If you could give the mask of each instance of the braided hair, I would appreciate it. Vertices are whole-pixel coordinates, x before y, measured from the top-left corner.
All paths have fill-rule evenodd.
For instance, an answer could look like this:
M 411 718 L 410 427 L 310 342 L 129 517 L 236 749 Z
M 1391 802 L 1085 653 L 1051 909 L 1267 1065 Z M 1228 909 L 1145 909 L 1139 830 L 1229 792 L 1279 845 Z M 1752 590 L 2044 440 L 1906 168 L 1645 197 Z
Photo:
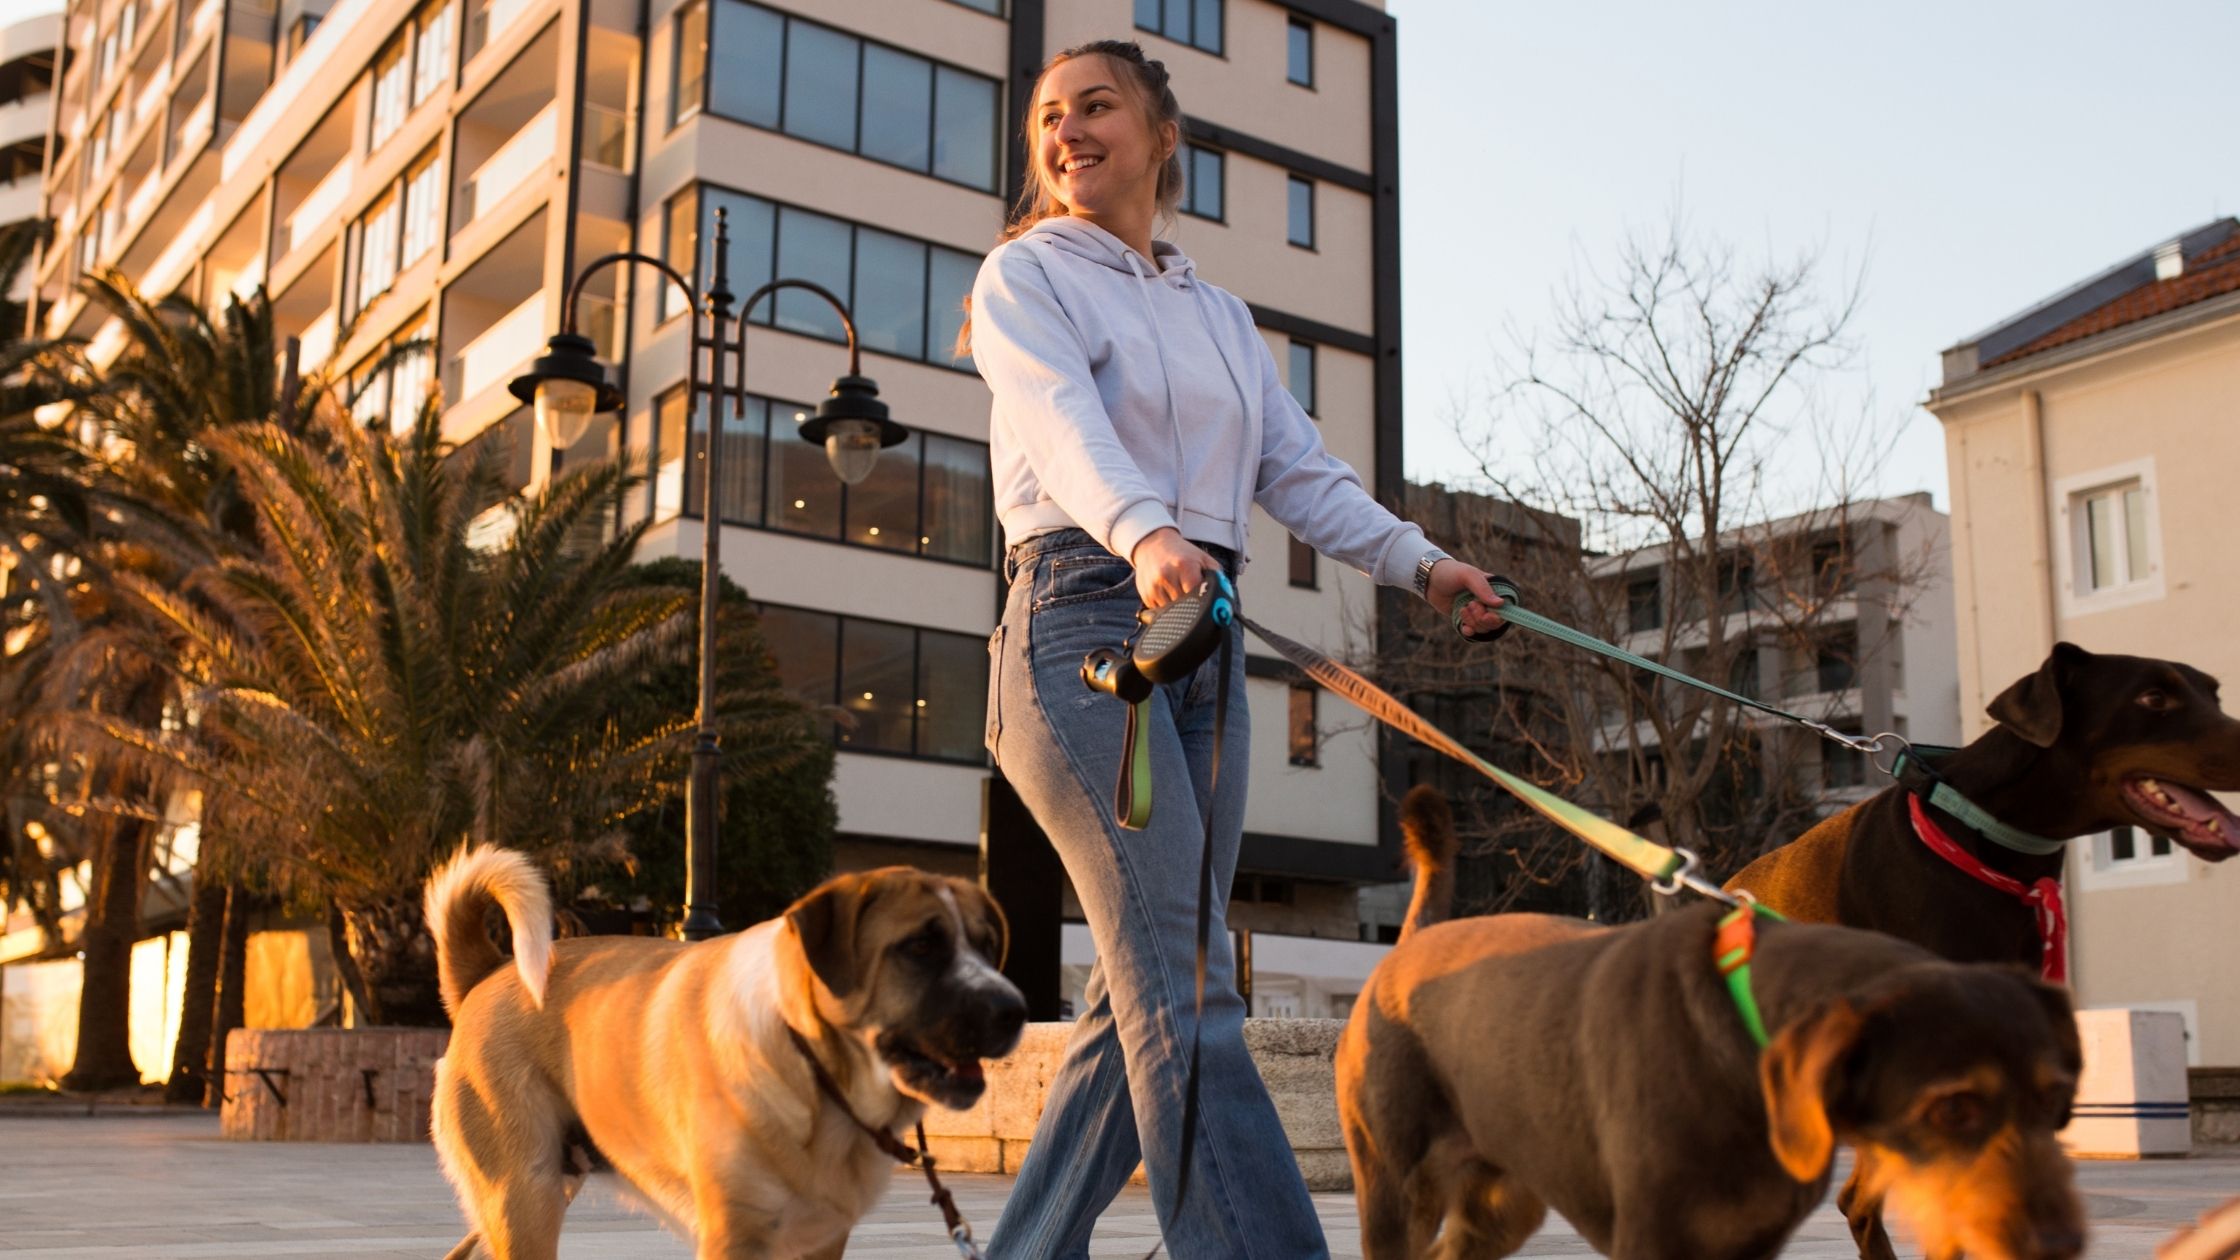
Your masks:
M 1081 56 L 1102 56 L 1118 70 L 1144 105 L 1155 136 L 1168 124 L 1173 124 L 1179 137 L 1182 121 L 1181 109 L 1163 62 L 1149 58 L 1135 41 L 1106 39 L 1078 45 L 1055 54 L 1038 73 L 1034 91 L 1029 92 L 1021 125 L 1029 171 L 997 243 L 1016 239 L 1044 219 L 1070 214 L 1072 209 L 1052 196 L 1037 163 L 1036 113 L 1041 81 L 1056 66 Z M 1159 168 L 1155 195 L 1158 218 L 1171 221 L 1184 191 L 1184 166 L 1179 142 Z M 965 317 L 954 351 L 960 358 L 970 353 L 971 316 L 969 295 L 965 300 Z

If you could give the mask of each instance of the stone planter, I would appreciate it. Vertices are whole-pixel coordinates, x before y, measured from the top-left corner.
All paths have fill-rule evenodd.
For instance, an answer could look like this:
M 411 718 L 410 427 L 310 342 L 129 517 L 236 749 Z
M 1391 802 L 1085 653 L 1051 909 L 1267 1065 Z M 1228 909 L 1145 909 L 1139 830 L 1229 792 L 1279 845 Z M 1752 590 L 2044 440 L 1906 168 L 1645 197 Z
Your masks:
M 236 1030 L 227 1037 L 222 1133 L 228 1139 L 348 1142 L 403 1142 L 427 1140 L 435 1065 L 450 1038 L 448 1029 L 378 1028 L 361 1029 Z
M 1343 1020 L 1249 1019 L 1245 1025 L 1245 1040 L 1270 1094 L 1309 1189 L 1320 1191 L 1350 1191 L 1350 1169 L 1336 1112 L 1333 1058 Z M 987 1065 L 988 1087 L 980 1103 L 967 1112 L 930 1108 L 925 1119 L 929 1145 L 943 1170 L 1016 1173 L 1027 1148 L 1072 1030 L 1068 1023 L 1030 1023 L 1012 1055 Z

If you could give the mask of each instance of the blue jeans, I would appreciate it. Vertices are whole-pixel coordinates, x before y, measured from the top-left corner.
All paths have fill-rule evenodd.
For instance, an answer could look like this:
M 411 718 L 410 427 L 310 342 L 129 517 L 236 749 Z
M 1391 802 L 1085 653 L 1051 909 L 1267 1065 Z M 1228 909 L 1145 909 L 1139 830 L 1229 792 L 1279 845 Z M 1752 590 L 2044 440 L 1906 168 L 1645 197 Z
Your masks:
M 1093 1223 L 1142 1160 L 1164 1238 L 1175 1260 L 1311 1260 L 1328 1255 L 1320 1225 L 1269 1097 L 1242 1039 L 1243 1009 L 1224 912 L 1242 835 L 1250 750 L 1242 644 L 1232 654 L 1229 715 L 1217 796 L 1210 784 L 1219 653 L 1190 677 L 1158 688 L 1142 738 L 1152 745 L 1153 812 L 1147 829 L 1124 832 L 1115 820 L 1112 800 L 1122 752 L 1125 710 L 1121 700 L 1086 689 L 1078 671 L 1087 651 L 1124 644 L 1140 607 L 1131 567 L 1076 529 L 1026 539 L 1007 557 L 1010 597 L 992 649 L 988 742 L 997 762 L 1053 843 L 1076 890 L 1098 951 L 1073 1036 L 988 1252 L 990 1260 L 1075 1260 L 1086 1255 Z M 1198 880 L 1207 809 L 1215 814 L 1214 897 L 1198 1087 L 1200 1111 L 1187 1195 L 1177 1182 L 1194 1006 Z

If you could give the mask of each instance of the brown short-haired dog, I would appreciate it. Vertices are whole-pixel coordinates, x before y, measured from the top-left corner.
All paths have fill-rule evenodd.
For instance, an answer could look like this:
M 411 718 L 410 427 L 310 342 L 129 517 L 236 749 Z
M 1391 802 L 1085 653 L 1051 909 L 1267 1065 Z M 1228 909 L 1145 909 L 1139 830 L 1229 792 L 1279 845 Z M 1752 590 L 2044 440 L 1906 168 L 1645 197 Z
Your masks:
M 1725 908 L 1708 903 L 1618 929 L 1544 915 L 1508 915 L 1444 922 L 1453 839 L 1444 801 L 1419 787 L 1403 808 L 1419 886 L 1401 942 L 1371 977 L 1341 1037 L 1337 1064 L 1340 1112 L 1354 1171 L 1365 1253 L 1372 1260 L 1508 1256 L 1555 1207 L 1602 1253 L 1628 1260 L 1751 1260 L 1772 1255 L 1825 1194 L 1835 1144 L 1853 1145 L 1867 1180 L 1916 1228 L 1931 1260 L 2066 1260 L 2081 1253 L 2084 1226 L 2067 1159 L 2053 1139 L 2069 1109 L 2081 1058 L 2067 995 L 2012 967 L 1946 964 L 1918 947 L 1859 930 L 1758 919 L 1752 987 L 1772 1042 L 1758 1050 L 1714 962 L 1714 935 Z
M 1024 999 L 998 971 L 1008 931 L 996 903 L 973 884 L 899 867 L 837 877 L 811 891 L 777 920 L 697 944 L 624 936 L 553 941 L 546 881 L 517 853 L 486 847 L 463 854 L 431 876 L 424 899 L 454 1033 L 437 1071 L 432 1130 L 440 1161 L 473 1231 L 451 1256 L 543 1260 L 556 1256 L 562 1215 L 585 1168 L 575 1147 L 587 1141 L 677 1231 L 697 1240 L 699 1256 L 840 1256 L 850 1228 L 883 1194 L 896 1164 L 820 1090 L 796 1033 L 864 1123 L 906 1132 L 928 1103 L 968 1107 L 986 1088 L 980 1060 L 1009 1052 L 1025 1020 Z M 502 909 L 511 928 L 515 966 L 509 969 L 486 929 L 491 909 Z

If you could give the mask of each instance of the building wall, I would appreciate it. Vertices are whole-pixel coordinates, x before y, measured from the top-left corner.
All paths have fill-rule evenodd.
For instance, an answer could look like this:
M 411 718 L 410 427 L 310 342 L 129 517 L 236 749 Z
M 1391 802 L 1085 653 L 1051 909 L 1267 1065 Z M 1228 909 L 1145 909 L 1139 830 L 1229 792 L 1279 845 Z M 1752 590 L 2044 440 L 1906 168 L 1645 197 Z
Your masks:
M 305 366 L 356 372 L 407 335 L 433 341 L 448 439 L 509 441 L 517 486 L 535 486 L 551 454 L 504 385 L 561 325 L 565 284 L 593 256 L 624 248 L 673 259 L 704 284 L 708 239 L 670 241 L 671 200 L 726 189 L 977 257 L 994 243 L 1014 187 L 1006 155 L 990 188 L 970 187 L 678 103 L 677 43 L 684 0 L 472 0 L 340 0 L 266 7 L 255 0 L 138 0 L 130 40 L 121 37 L 127 0 L 72 0 L 62 24 L 75 59 L 58 92 L 42 198 L 59 231 L 36 269 L 44 330 L 116 342 L 73 287 L 90 268 L 115 265 L 148 291 L 181 291 L 212 305 L 262 284 L 273 295 L 281 333 L 302 339 Z M 1172 68 L 1194 141 L 1226 152 L 1222 219 L 1182 216 L 1171 232 L 1208 276 L 1255 305 L 1281 371 L 1296 337 L 1315 345 L 1317 410 L 1327 443 L 1374 487 L 1399 484 L 1396 231 L 1390 24 L 1375 7 L 1336 0 L 1228 0 L 1220 57 L 1133 27 L 1132 0 L 1011 0 L 1002 19 L 949 0 L 759 0 L 761 7 L 996 81 L 999 153 L 1020 113 L 1021 78 L 1052 51 L 1094 37 L 1136 38 Z M 1001 599 L 994 571 L 758 528 L 724 528 L 725 569 L 764 602 L 977 639 L 991 632 Z M 1283 686 L 1256 678 L 1255 796 L 1248 822 L 1260 868 L 1285 872 L 1299 840 L 1337 847 L 1306 867 L 1343 886 L 1384 834 L 1376 737 L 1326 703 L 1318 766 L 1291 765 Z M 632 511 L 654 518 L 642 554 L 698 557 L 703 533 L 696 503 L 680 511 L 678 450 L 660 450 L 658 399 L 685 380 L 689 323 L 654 299 L 661 282 L 646 268 L 606 270 L 586 291 L 623 309 L 605 356 L 620 361 L 627 406 L 569 454 L 652 454 L 655 483 Z M 836 778 L 844 866 L 862 865 L 900 845 L 975 846 L 986 763 L 855 752 L 843 743 Z M 1342 649 L 1369 636 L 1377 598 L 1369 580 L 1321 561 L 1312 590 L 1287 583 L 1285 531 L 1256 512 L 1244 596 L 1256 617 L 1299 638 Z M 899 418 L 918 432 L 986 442 L 988 395 L 970 366 L 869 352 L 863 362 Z M 370 298 L 360 293 L 367 225 L 426 155 L 440 166 L 437 243 Z M 795 403 L 822 398 L 844 361 L 830 341 L 758 327 L 747 336 L 748 389 Z M 450 49 L 387 136 L 376 60 L 448 12 Z M 1315 248 L 1286 243 L 1287 175 L 1315 177 Z M 1314 23 L 1313 87 L 1286 83 L 1288 24 Z M 606 110 L 627 118 L 627 161 L 590 159 Z M 106 118 L 123 101 L 133 116 L 112 144 Z M 319 15 L 304 39 L 296 19 Z
M 1970 738 L 1987 728 L 1984 707 L 2000 690 L 2036 668 L 2057 639 L 2093 650 L 2176 659 L 2229 680 L 2240 676 L 2240 650 L 2231 633 L 2240 568 L 2229 518 L 2231 469 L 2240 465 L 2240 430 L 2233 425 L 2232 399 L 2240 396 L 2240 318 L 2227 320 L 2029 375 L 1941 404 L 1951 476 L 1962 705 Z M 2204 1064 L 2240 1064 L 2240 978 L 2221 957 L 2240 906 L 2240 864 L 2206 865 L 2181 852 L 2144 882 L 2104 879 L 2095 871 L 2090 842 L 2070 846 L 2073 974 L 2084 1005 L 2197 1003 L 2196 1051 Z M 2134 602 L 2097 607 L 2079 599 L 2073 546 L 2064 550 L 2061 534 L 2071 528 L 2064 490 L 2140 467 L 2152 478 L 2150 521 L 2159 535 L 2158 592 Z

